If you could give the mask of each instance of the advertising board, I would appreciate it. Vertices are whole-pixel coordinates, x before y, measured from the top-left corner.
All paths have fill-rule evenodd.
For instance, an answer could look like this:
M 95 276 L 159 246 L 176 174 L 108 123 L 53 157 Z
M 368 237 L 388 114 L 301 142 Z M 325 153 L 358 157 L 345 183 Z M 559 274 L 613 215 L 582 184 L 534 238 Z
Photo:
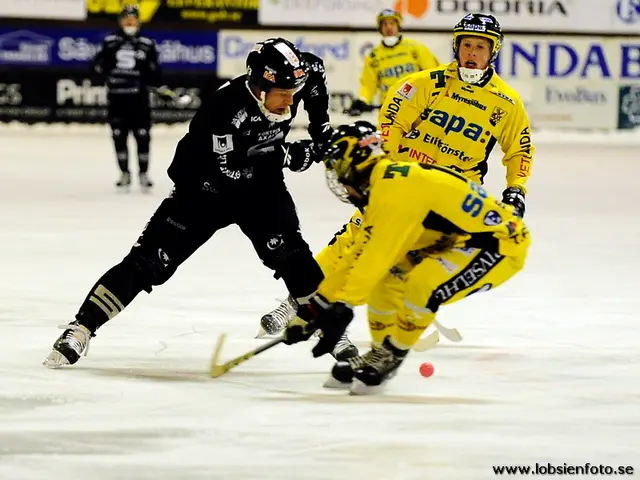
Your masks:
M 104 38 L 113 32 L 111 30 L 76 28 L 65 28 L 50 27 L 15 30 L 8 28 L 0 28 L 0 65 L 70 67 L 87 67 L 100 47 Z M 160 64 L 164 69 L 216 71 L 217 32 L 209 31 L 200 32 L 176 31 L 159 31 L 150 29 L 144 31 L 144 35 L 156 41 Z
M 266 26 L 320 26 L 366 28 L 375 28 L 375 19 L 378 12 L 385 8 L 392 8 L 401 13 L 407 28 L 449 30 L 466 14 L 480 12 L 492 14 L 498 18 L 505 31 L 530 32 L 597 33 L 637 33 L 640 22 L 640 0 L 426 0 L 260 0 L 259 23 Z

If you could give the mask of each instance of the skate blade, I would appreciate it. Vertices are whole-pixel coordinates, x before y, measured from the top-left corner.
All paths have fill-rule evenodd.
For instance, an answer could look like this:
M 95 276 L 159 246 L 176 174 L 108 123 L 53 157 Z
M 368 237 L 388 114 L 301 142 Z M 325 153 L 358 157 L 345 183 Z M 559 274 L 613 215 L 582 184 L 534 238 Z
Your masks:
M 360 396 L 373 395 L 378 394 L 384 390 L 385 382 L 380 385 L 372 386 L 367 385 L 355 377 L 349 389 L 349 394 L 355 396 Z
M 278 337 L 278 334 L 270 334 L 265 331 L 262 327 L 259 327 L 259 329 L 254 338 L 257 339 L 274 339 Z
M 347 390 L 351 387 L 351 383 L 347 383 L 341 382 L 337 380 L 331 375 L 330 375 L 323 385 L 323 388 L 332 389 Z
M 59 351 L 53 350 L 45 359 L 42 364 L 44 366 L 51 369 L 57 369 L 66 366 L 70 365 L 70 363 Z

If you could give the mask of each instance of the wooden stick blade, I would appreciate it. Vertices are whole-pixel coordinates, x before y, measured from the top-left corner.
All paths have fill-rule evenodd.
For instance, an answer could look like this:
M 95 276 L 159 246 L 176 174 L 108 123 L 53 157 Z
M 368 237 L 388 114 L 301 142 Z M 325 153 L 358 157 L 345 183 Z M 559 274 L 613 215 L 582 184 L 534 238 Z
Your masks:
M 430 334 L 426 337 L 419 339 L 413 347 L 412 347 L 414 351 L 419 352 L 423 352 L 433 348 L 438 344 L 439 340 L 439 333 L 437 329 Z
M 221 352 L 226 340 L 226 333 L 221 334 L 215 347 L 210 366 L 210 373 L 211 377 L 216 378 L 220 376 L 225 373 L 224 367 L 220 364 Z

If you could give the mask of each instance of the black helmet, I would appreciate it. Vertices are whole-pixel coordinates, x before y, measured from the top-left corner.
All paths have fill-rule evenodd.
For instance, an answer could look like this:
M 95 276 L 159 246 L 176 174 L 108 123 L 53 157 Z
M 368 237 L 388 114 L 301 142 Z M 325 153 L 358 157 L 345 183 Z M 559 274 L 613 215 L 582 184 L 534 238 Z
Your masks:
M 365 121 L 358 121 L 351 124 L 338 126 L 333 134 L 323 158 L 326 168 L 327 183 L 332 192 L 343 201 L 351 203 L 359 207 L 366 205 L 369 188 L 369 179 L 371 171 L 380 158 L 384 156 L 381 146 L 383 142 L 382 135 L 373 124 Z M 351 197 L 344 187 L 344 185 L 352 186 L 364 199 L 355 199 Z
M 247 57 L 246 63 L 248 80 L 249 84 L 256 87 L 264 92 L 268 92 L 271 88 L 290 89 L 296 89 L 302 87 L 308 78 L 308 65 L 296 47 L 290 42 L 283 38 L 270 38 L 264 41 L 256 43 Z
M 492 42 L 492 49 L 490 59 L 490 63 L 494 62 L 501 48 L 504 36 L 499 22 L 494 16 L 486 14 L 470 13 L 461 19 L 455 26 L 453 30 L 453 49 L 455 57 L 457 60 L 461 36 L 476 36 L 486 38 Z
M 122 9 L 119 15 L 119 19 L 123 19 L 122 18 L 130 15 L 135 17 L 135 18 L 139 19 L 139 7 L 136 3 L 136 5 L 129 4 L 125 4 Z

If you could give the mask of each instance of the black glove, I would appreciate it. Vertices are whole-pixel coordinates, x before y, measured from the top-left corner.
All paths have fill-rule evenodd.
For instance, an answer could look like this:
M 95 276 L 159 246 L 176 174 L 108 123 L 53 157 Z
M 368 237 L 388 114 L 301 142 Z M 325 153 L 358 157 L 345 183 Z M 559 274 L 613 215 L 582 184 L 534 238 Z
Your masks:
M 361 113 L 367 112 L 371 110 L 369 106 L 363 101 L 359 99 L 356 99 L 352 101 L 350 108 L 345 111 L 346 114 L 352 116 L 359 116 L 363 114 Z
M 351 307 L 341 302 L 331 303 L 318 294 L 311 298 L 309 304 L 301 304 L 298 308 L 297 315 L 290 322 L 285 332 L 285 339 L 284 343 L 289 345 L 308 340 L 318 328 L 322 333 L 321 338 L 317 344 L 312 350 L 314 357 L 318 357 L 333 351 L 337 343 L 345 332 L 347 327 L 353 318 L 353 311 Z
M 321 124 L 309 124 L 308 131 L 314 143 L 314 152 L 321 157 L 328 146 L 334 131 L 329 122 Z
M 523 218 L 525 211 L 525 196 L 522 190 L 517 187 L 513 186 L 504 190 L 502 198 L 503 203 L 511 205 L 515 208 L 515 212 L 517 216 Z
M 288 167 L 291 171 L 298 172 L 303 172 L 309 168 L 312 164 L 321 160 L 321 155 L 315 150 L 313 142 L 310 140 L 300 140 L 290 143 L 286 143 L 282 146 L 284 153 L 284 166 Z

